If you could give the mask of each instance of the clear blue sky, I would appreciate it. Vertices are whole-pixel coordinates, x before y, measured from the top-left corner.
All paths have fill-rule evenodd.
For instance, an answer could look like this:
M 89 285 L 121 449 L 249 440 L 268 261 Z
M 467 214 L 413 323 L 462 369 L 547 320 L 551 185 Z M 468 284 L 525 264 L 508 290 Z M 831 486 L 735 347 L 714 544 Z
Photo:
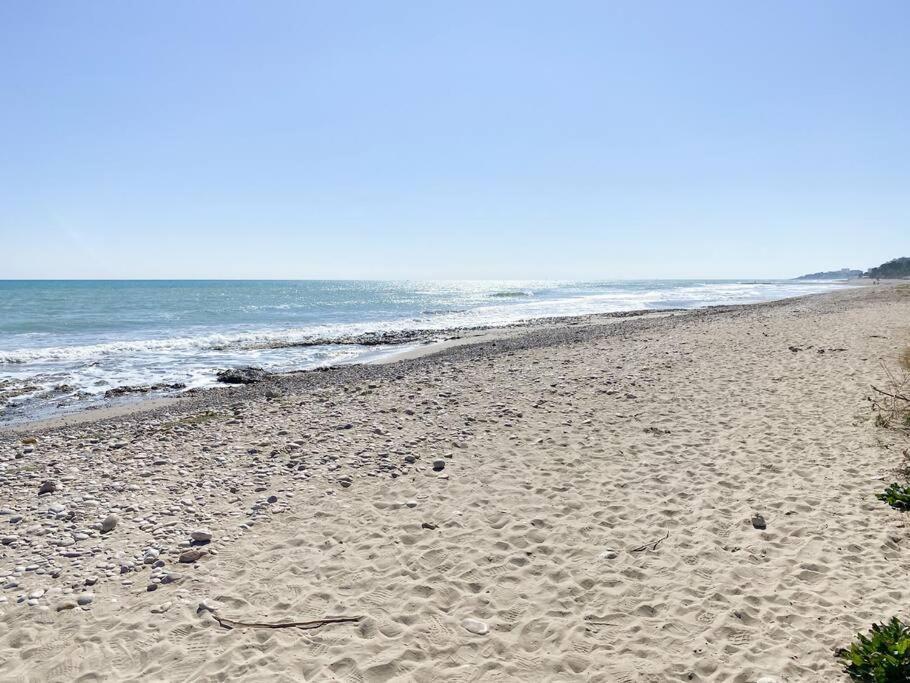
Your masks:
M 12 0 L 0 4 L 0 277 L 304 277 L 606 278 L 696 276 L 785 276 L 842 266 L 867 267 L 910 251 L 910 2 L 374 2 L 35 2 Z

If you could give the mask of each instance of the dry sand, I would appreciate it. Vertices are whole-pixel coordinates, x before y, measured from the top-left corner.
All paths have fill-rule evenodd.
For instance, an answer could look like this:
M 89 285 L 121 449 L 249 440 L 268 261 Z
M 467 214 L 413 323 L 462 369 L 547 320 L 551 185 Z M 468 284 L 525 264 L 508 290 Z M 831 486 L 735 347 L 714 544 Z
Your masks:
M 865 397 L 883 374 L 880 364 L 910 340 L 910 289 L 870 287 L 776 303 L 600 323 L 596 318 L 537 329 L 394 364 L 309 373 L 102 421 L 0 436 L 0 608 L 0 678 L 4 681 L 174 680 L 515 681 L 843 681 L 833 650 L 873 622 L 907 610 L 910 543 L 903 516 L 873 498 L 900 460 L 900 437 L 873 425 Z M 222 628 L 202 601 L 220 616 L 245 622 L 304 621 L 330 616 L 362 616 L 361 621 L 310 629 Z M 195 563 L 179 563 L 194 529 L 212 532 Z M 114 530 L 101 534 L 99 523 L 110 514 L 118 518 Z M 752 527 L 754 512 L 767 520 L 765 531 Z M 38 496 L 43 481 L 52 480 L 57 490 Z

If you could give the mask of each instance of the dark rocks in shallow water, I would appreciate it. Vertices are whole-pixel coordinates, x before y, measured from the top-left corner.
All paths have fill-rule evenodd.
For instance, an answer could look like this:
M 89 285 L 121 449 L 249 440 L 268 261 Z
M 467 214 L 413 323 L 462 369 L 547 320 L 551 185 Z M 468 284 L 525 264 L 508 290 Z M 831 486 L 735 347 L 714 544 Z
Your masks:
M 269 377 L 269 373 L 263 369 L 249 366 L 233 368 L 225 370 L 219 371 L 216 376 L 218 381 L 227 384 L 250 384 L 262 381 Z
M 128 385 L 120 386 L 107 390 L 104 395 L 105 398 L 113 398 L 130 394 L 139 393 L 145 393 L 161 391 L 178 390 L 186 388 L 185 383 L 174 383 L 172 384 L 159 384 L 140 386 L 130 386 Z

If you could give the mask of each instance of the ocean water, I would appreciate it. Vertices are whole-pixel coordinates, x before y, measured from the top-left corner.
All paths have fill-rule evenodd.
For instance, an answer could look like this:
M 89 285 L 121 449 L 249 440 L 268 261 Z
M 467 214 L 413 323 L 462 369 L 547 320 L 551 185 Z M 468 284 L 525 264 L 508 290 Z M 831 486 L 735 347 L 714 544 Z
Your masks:
M 356 344 L 357 335 L 425 330 L 444 331 L 463 327 L 494 326 L 547 317 L 636 310 L 749 303 L 825 291 L 843 284 L 784 281 L 641 280 L 609 282 L 525 281 L 0 281 L 0 422 L 29 419 L 100 404 L 107 392 L 118 387 L 181 384 L 186 388 L 213 386 L 218 369 L 250 364 L 275 371 L 302 369 L 352 362 L 366 362 L 398 350 L 401 346 Z

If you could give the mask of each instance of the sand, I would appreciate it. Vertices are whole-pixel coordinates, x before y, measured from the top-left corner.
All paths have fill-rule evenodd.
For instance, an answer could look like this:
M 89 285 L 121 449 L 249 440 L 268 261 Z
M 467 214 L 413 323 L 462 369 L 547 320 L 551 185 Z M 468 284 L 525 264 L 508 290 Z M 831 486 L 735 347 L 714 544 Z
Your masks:
M 0 434 L 0 535 L 0 586 L 0 596 L 0 679 L 5 681 L 182 680 L 506 681 L 845 681 L 833 652 L 872 622 L 907 612 L 909 548 L 905 517 L 875 499 L 909 444 L 898 432 L 875 427 L 866 397 L 910 336 L 910 290 L 883 285 L 774 303 L 608 322 L 587 318 L 388 364 L 293 376 L 266 385 L 220 392 L 153 410 L 99 421 Z M 243 622 L 307 621 L 330 616 L 359 616 L 361 621 L 307 629 L 223 628 L 210 612 Z M 193 529 L 214 536 L 194 563 L 179 563 Z M 112 532 L 98 529 L 108 514 L 118 519 Z M 54 480 L 56 491 L 38 496 L 43 481 Z M 767 521 L 761 531 L 750 520 L 757 512 Z M 75 598 L 89 592 L 92 602 L 80 607 Z

